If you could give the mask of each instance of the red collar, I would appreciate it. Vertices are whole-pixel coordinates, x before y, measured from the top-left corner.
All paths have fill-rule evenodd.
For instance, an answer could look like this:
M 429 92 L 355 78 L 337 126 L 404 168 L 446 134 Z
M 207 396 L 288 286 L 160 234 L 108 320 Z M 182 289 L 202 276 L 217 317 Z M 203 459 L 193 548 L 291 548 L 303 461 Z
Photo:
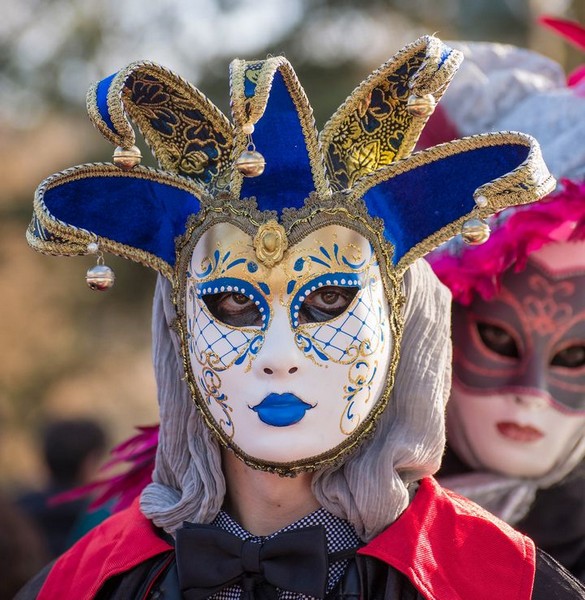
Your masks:
M 406 575 L 427 600 L 459 600 L 463 599 L 486 600 L 527 600 L 531 598 L 535 572 L 535 547 L 532 541 L 468 500 L 439 486 L 433 478 L 425 478 L 421 482 L 413 500 L 402 515 L 388 528 L 358 552 L 380 559 Z
M 112 516 L 92 530 L 57 560 L 49 574 L 36 600 L 52 600 L 56 598 L 73 598 L 81 600 L 92 600 L 100 588 L 109 578 L 127 571 L 148 559 L 173 549 L 171 545 L 158 536 L 152 523 L 142 515 L 139 509 L 139 501 L 137 498 L 130 507 Z
M 431 477 L 422 480 L 413 501 L 395 523 L 360 550 L 360 554 L 370 555 L 392 566 L 407 576 L 427 600 L 458 600 L 472 598 L 476 600 L 530 600 L 535 571 L 535 548 L 531 540 L 460 496 L 443 489 Z M 158 536 L 152 523 L 141 514 L 137 499 L 129 508 L 115 515 L 96 527 L 56 561 L 37 599 L 50 600 L 57 598 L 93 599 L 101 587 L 109 578 L 127 571 L 148 559 L 171 550 L 171 546 Z

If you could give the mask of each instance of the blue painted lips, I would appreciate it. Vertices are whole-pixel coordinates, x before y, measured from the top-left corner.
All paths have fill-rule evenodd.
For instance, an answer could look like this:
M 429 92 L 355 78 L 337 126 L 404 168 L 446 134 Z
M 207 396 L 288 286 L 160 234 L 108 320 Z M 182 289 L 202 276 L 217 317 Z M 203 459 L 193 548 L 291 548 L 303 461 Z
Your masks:
M 304 416 L 306 411 L 314 407 L 303 401 L 295 395 L 290 393 L 278 394 L 272 393 L 267 396 L 257 405 L 250 408 L 257 413 L 261 421 L 271 426 L 282 427 L 292 425 L 300 421 Z

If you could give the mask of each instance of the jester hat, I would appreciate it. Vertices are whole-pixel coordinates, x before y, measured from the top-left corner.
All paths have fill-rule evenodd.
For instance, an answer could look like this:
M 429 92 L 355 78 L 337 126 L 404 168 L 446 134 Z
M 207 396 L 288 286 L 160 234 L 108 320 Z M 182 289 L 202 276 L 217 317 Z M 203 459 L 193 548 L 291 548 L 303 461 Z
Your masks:
M 401 331 L 401 281 L 407 269 L 415 261 L 467 227 L 471 243 L 480 220 L 507 206 L 532 202 L 546 195 L 555 186 L 533 137 L 512 131 L 472 136 L 412 153 L 423 127 L 460 64 L 461 54 L 428 35 L 405 47 L 358 86 L 318 134 L 314 124 L 311 107 L 289 62 L 281 56 L 259 61 L 233 60 L 230 69 L 232 122 L 199 91 L 171 71 L 149 62 L 136 62 L 91 87 L 88 96 L 89 117 L 104 137 L 117 147 L 113 164 L 86 164 L 52 175 L 40 184 L 35 195 L 33 218 L 26 237 L 33 249 L 56 255 L 82 255 L 107 251 L 149 266 L 167 278 L 172 285 L 185 369 L 193 398 L 225 446 L 231 443 L 212 423 L 189 364 L 189 328 L 185 305 L 185 285 L 195 241 L 216 223 L 231 223 L 252 238 L 258 261 L 269 269 L 309 233 L 327 225 L 338 225 L 362 234 L 371 245 L 378 260 L 391 315 L 393 342 L 387 389 L 368 421 L 361 424 L 357 438 L 370 431 L 387 401 L 399 355 Z M 140 130 L 159 163 L 159 170 L 138 166 L 133 122 Z M 311 468 L 339 457 L 338 453 L 312 463 Z

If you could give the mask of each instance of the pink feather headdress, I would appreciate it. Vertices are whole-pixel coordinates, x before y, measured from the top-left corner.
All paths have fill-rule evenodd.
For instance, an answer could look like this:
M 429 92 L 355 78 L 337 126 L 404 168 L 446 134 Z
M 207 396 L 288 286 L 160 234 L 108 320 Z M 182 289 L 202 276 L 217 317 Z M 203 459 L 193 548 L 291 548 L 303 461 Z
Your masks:
M 502 276 L 511 267 L 516 272 L 524 270 L 528 256 L 551 242 L 577 241 L 585 240 L 585 182 L 576 182 L 566 179 L 561 181 L 562 188 L 544 200 L 536 203 L 528 209 L 508 210 L 501 213 L 490 222 L 492 233 L 489 240 L 481 246 L 466 247 L 454 240 L 440 248 L 427 257 L 439 279 L 451 290 L 454 300 L 467 306 L 476 294 L 487 301 L 499 293 Z

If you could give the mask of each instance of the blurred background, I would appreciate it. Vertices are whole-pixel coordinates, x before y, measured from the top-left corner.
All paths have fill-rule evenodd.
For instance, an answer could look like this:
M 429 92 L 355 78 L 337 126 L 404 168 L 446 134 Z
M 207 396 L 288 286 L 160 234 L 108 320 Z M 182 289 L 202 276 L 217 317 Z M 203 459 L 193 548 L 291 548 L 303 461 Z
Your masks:
M 468 39 L 506 42 L 535 49 L 561 62 L 568 72 L 582 61 L 582 54 L 536 23 L 539 14 L 555 15 L 585 23 L 585 0 L 358 0 L 161 0 L 151 3 L 138 0 L 21 0 L 3 3 L 0 38 L 0 489 L 10 492 L 41 485 L 46 475 L 38 447 L 40 428 L 51 419 L 81 417 L 96 419 L 107 431 L 110 445 L 132 434 L 135 426 L 153 423 L 157 420 L 156 393 L 151 367 L 150 342 L 150 311 L 155 275 L 147 269 L 108 255 L 105 262 L 116 271 L 116 285 L 107 293 L 90 292 L 85 283 L 85 271 L 96 262 L 90 257 L 62 258 L 39 256 L 26 245 L 24 235 L 30 216 L 35 186 L 48 175 L 78 163 L 110 160 L 113 148 L 93 129 L 85 113 L 85 93 L 90 84 L 141 58 L 161 63 L 198 86 L 217 105 L 228 114 L 228 64 L 233 57 L 250 59 L 284 53 L 291 61 L 311 101 L 319 129 L 352 89 L 370 72 L 406 44 L 424 34 L 435 33 L 442 39 Z

